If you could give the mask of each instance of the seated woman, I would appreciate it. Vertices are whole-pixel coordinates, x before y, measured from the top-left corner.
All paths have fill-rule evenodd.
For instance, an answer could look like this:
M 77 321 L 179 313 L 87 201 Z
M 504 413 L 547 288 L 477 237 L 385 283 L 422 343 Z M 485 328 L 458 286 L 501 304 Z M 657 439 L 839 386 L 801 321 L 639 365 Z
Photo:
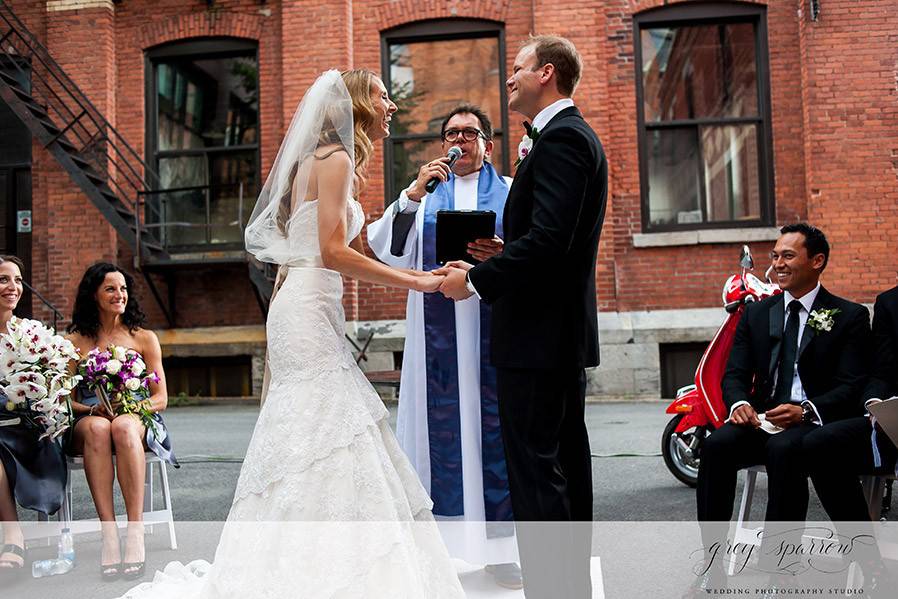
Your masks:
M 24 542 L 22 530 L 17 522 L 16 501 L 24 508 L 53 514 L 61 507 L 64 495 L 66 478 L 66 467 L 64 455 L 59 444 L 49 439 L 39 440 L 41 431 L 31 423 L 6 410 L 6 396 L 0 391 L 0 521 L 3 527 L 3 544 L 0 548 L 0 575 L 24 572 Z M 18 258 L 13 256 L 0 256 L 0 332 L 4 333 L 22 294 L 22 273 L 24 266 Z
M 123 346 L 141 353 L 148 370 L 155 371 L 159 378 L 158 382 L 150 384 L 150 397 L 146 400 L 156 425 L 148 429 L 136 415 L 108 413 L 94 393 L 81 384 L 72 405 L 76 418 L 69 451 L 75 455 L 83 455 L 85 473 L 102 527 L 103 541 L 100 570 L 103 579 L 109 581 L 120 577 L 134 579 L 143 575 L 145 563 L 142 520 L 146 466 L 145 450 L 149 449 L 168 462 L 177 466 L 171 447 L 170 440 L 160 413 L 167 407 L 167 393 L 159 341 L 153 331 L 142 328 L 145 318 L 135 297 L 131 293 L 133 278 L 113 264 L 97 263 L 87 269 L 79 285 L 74 305 L 69 337 L 83 358 L 94 348 L 106 349 L 110 345 Z M 116 473 L 123 496 L 129 522 L 124 555 L 122 559 L 113 503 L 113 483 Z

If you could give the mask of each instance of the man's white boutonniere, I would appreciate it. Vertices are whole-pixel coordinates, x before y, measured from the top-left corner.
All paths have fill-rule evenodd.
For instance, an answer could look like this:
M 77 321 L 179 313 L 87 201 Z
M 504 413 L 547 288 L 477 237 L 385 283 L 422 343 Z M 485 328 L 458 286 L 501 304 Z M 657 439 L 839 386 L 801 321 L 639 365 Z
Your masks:
M 808 320 L 807 325 L 811 328 L 819 332 L 829 332 L 834 324 L 834 316 L 840 312 L 840 309 L 827 309 L 811 311 Z
M 531 151 L 534 144 L 539 137 L 539 133 L 538 129 L 532 127 L 527 123 L 525 121 L 524 125 L 527 132 L 523 137 L 518 147 L 518 156 L 514 166 L 517 167 Z

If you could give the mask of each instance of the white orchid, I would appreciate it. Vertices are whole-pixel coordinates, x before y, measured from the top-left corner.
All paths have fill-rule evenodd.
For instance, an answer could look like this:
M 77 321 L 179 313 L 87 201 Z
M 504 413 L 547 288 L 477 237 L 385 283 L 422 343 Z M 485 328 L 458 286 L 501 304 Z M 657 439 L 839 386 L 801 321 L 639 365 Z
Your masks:
M 5 408 L 9 411 L 15 411 L 44 429 L 41 438 L 57 436 L 69 428 L 71 421 L 70 407 L 68 397 L 80 378 L 68 372 L 69 362 L 78 358 L 77 351 L 70 342 L 38 321 L 13 317 L 8 324 L 6 333 L 0 334 L 0 388 L 6 396 Z

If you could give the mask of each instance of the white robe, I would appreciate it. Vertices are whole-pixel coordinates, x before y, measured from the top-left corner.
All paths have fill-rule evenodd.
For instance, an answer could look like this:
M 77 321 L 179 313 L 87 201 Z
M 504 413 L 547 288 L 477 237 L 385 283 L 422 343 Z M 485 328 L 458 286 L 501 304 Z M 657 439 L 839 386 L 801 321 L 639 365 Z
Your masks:
M 450 555 L 474 564 L 495 564 L 519 561 L 514 536 L 488 539 L 486 533 L 482 470 L 480 388 L 480 306 L 476 295 L 466 300 L 455 303 L 456 333 L 459 380 L 459 400 L 464 514 L 463 518 L 442 518 L 435 513 Z M 400 444 L 418 473 L 426 490 L 431 493 L 430 453 L 427 412 L 423 293 L 410 290 L 406 313 L 406 335 L 400 384 L 397 436 Z M 392 203 L 386 210 L 383 217 L 367 226 L 368 244 L 381 261 L 393 267 L 422 270 L 423 251 L 422 244 L 426 195 L 417 210 L 415 223 L 409 233 L 401 256 L 391 254 L 394 212 Z M 454 209 L 477 209 L 479 171 L 470 175 L 454 178 Z M 397 201 L 414 208 L 417 203 L 408 200 L 404 190 Z M 510 188 L 512 179 L 504 177 Z

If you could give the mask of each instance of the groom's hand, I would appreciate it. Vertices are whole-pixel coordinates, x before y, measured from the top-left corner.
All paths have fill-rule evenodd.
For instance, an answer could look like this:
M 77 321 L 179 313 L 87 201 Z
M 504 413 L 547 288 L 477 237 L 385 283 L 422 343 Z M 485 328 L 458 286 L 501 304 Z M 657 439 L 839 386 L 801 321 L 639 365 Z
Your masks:
M 442 268 L 433 273 L 446 275 L 439 290 L 446 297 L 458 301 L 466 299 L 474 295 L 467 289 L 466 280 L 467 271 L 473 266 L 462 261 L 452 261 Z

